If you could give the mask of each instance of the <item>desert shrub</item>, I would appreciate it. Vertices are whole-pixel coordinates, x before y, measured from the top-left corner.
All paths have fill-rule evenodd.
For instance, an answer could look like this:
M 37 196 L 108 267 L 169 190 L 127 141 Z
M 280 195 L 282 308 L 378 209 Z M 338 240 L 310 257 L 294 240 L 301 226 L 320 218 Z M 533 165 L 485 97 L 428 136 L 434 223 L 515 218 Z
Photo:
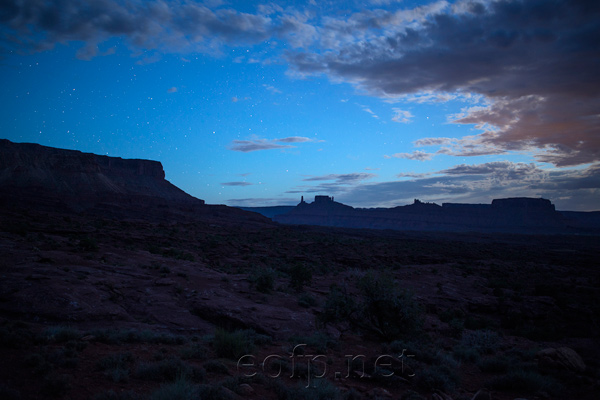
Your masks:
M 93 397 L 93 400 L 137 400 L 141 398 L 136 393 L 131 391 L 121 392 L 116 392 L 112 390 L 109 390 L 98 394 Z
M 289 286 L 294 289 L 298 291 L 302 290 L 304 286 L 310 284 L 312 280 L 312 270 L 304 264 L 300 263 L 295 263 L 289 270 L 290 279 Z
M 220 362 L 216 360 L 210 360 L 203 364 L 203 368 L 208 372 L 213 373 L 224 374 L 228 374 L 229 372 L 227 366 L 221 362 Z
M 260 269 L 261 270 L 256 271 L 251 275 L 250 280 L 253 284 L 256 290 L 259 292 L 267 294 L 271 292 L 274 288 L 276 273 L 273 269 L 270 268 Z
M 426 397 L 422 396 L 418 393 L 414 391 L 410 390 L 408 390 L 408 391 L 404 393 L 400 399 L 401 400 L 426 400 Z
M 298 305 L 305 308 L 309 308 L 315 306 L 317 303 L 316 299 L 310 294 L 308 293 L 304 293 L 299 296 L 298 301 Z
M 446 366 L 432 366 L 425 369 L 418 374 L 416 376 L 415 380 L 418 387 L 424 390 L 440 390 L 447 393 L 451 393 L 454 389 L 459 381 L 458 377 L 451 369 Z
M 204 400 L 228 400 L 232 398 L 230 392 L 226 391 L 222 386 L 218 385 L 212 385 L 207 384 L 203 385 L 199 385 L 198 390 L 198 394 L 199 394 L 198 398 Z
M 85 236 L 79 240 L 78 247 L 83 251 L 95 252 L 99 250 L 99 247 L 95 239 L 91 237 L 87 236 Z
M 191 359 L 196 360 L 201 360 L 206 359 L 208 350 L 205 346 L 198 343 L 195 343 L 191 345 L 180 350 L 180 355 L 182 359 L 187 360 Z
M 141 363 L 138 367 L 135 374 L 137 378 L 144 380 L 166 382 L 172 382 L 178 379 L 188 378 L 194 381 L 201 382 L 204 378 L 205 371 L 199 368 L 190 366 L 178 359 L 169 359 L 158 362 Z
M 330 288 L 328 296 L 326 300 L 322 314 L 320 314 L 319 318 L 323 323 L 343 321 L 346 320 L 357 311 L 357 306 L 355 302 L 345 289 L 334 284 Z
M 359 324 L 377 333 L 385 340 L 392 340 L 397 339 L 405 335 L 414 333 L 422 327 L 422 310 L 419 304 L 415 301 L 411 292 L 397 288 L 393 277 L 369 271 L 358 283 L 362 296 Z
M 538 372 L 527 370 L 518 369 L 501 376 L 488 380 L 485 385 L 491 389 L 503 391 L 513 391 L 533 394 L 539 391 L 544 391 L 551 394 L 561 393 L 563 389 L 561 385 L 551 378 L 539 374 Z
M 4 384 L 0 384 L 0 398 L 4 400 L 19 400 L 21 397 L 20 392 L 17 390 L 10 388 Z
M 480 353 L 485 354 L 489 354 L 495 352 L 498 347 L 499 347 L 500 337 L 496 332 L 488 330 L 480 330 L 474 331 L 464 332 L 462 336 L 460 344 L 465 347 L 470 347 L 476 350 Z
M 309 336 L 291 336 L 289 340 L 294 346 L 300 344 L 305 344 L 310 347 L 314 349 L 318 352 L 322 354 L 326 352 L 330 348 L 337 348 L 339 344 L 336 340 L 332 338 L 323 332 L 316 332 Z
M 179 249 L 170 248 L 165 250 L 161 253 L 166 257 L 168 257 L 180 260 L 193 261 L 195 260 L 195 257 L 191 254 Z
M 46 329 L 42 332 L 42 340 L 47 342 L 62 343 L 72 340 L 80 339 L 83 336 L 79 330 L 70 327 L 60 326 L 54 326 Z
M 236 360 L 245 354 L 249 354 L 253 351 L 255 342 L 254 343 L 252 332 L 245 330 L 239 330 L 232 332 L 230 332 L 220 328 L 215 331 L 213 342 L 213 347 L 218 357 L 228 358 Z
M 94 330 L 89 333 L 94 336 L 96 341 L 107 344 L 138 343 L 166 344 L 170 345 L 179 344 L 183 344 L 187 341 L 184 336 L 165 333 L 159 333 L 148 330 L 143 330 L 143 331 L 132 329 L 114 330 L 105 329 L 101 330 Z
M 45 377 L 42 383 L 41 390 L 42 394 L 49 397 L 59 397 L 63 396 L 70 390 L 71 386 L 70 382 L 71 378 L 69 375 L 65 375 L 53 373 Z
M 482 372 L 499 374 L 508 372 L 511 367 L 513 366 L 514 362 L 505 357 L 493 357 L 480 360 L 477 364 L 478 367 Z
M 161 385 L 160 388 L 153 392 L 150 397 L 151 400 L 194 400 L 198 398 L 198 390 L 196 386 L 184 379 L 178 379 L 176 382 Z
M 302 382 L 297 385 L 290 387 L 287 386 L 277 379 L 270 382 L 270 388 L 271 392 L 275 393 L 278 400 L 334 400 L 340 398 L 339 390 L 326 379 L 316 379 L 311 381 L 310 387 L 306 387 L 306 382 Z
M 104 375 L 110 378 L 114 383 L 127 382 L 129 375 L 129 369 L 134 360 L 131 353 L 120 353 L 107 356 L 97 362 L 96 365 L 97 369 L 104 372 Z
M 477 349 L 470 346 L 459 345 L 454 348 L 453 353 L 454 358 L 461 361 L 470 362 L 477 362 L 480 358 L 480 354 Z

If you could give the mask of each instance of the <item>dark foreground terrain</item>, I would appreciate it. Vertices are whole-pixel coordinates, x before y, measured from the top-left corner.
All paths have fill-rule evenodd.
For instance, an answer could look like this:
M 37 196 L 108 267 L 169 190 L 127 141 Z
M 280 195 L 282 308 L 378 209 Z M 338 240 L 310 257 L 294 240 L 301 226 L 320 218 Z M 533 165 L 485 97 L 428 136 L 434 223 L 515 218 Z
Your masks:
M 125 219 L 70 212 L 0 210 L 0 399 L 219 399 L 223 398 L 274 399 L 597 399 L 600 379 L 600 248 L 597 236 L 521 236 L 517 235 L 420 233 L 283 226 L 258 219 L 239 224 L 226 223 L 207 214 L 202 218 Z

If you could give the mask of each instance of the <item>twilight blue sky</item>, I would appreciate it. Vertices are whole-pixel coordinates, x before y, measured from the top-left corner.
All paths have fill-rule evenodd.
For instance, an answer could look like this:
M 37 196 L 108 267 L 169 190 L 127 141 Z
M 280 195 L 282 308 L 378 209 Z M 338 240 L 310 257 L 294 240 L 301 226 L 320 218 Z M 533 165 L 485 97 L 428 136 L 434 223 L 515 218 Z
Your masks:
M 411 203 L 414 198 L 436 202 L 490 202 L 494 198 L 524 196 L 549 198 L 561 210 L 600 210 L 600 6 L 596 0 L 489 0 L 423 1 L 405 0 L 291 1 L 93 0 L 8 0 L 0 3 L 0 103 L 0 136 L 16 142 L 27 142 L 127 158 L 142 158 L 162 161 L 168 180 L 189 193 L 212 204 L 256 206 L 296 204 L 302 194 L 308 199 L 317 194 L 335 195 L 336 200 L 357 207 L 395 206 Z

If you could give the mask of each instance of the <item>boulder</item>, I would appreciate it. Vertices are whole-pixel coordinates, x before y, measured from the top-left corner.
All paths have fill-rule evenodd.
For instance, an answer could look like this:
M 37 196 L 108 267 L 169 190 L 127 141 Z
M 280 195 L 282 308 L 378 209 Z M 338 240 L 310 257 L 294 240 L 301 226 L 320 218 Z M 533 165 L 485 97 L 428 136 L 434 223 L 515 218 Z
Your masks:
M 572 349 L 567 347 L 562 347 L 560 348 L 547 348 L 538 352 L 537 356 L 538 358 L 538 366 L 542 371 L 561 370 L 566 370 L 581 373 L 585 371 L 586 366 L 579 354 Z

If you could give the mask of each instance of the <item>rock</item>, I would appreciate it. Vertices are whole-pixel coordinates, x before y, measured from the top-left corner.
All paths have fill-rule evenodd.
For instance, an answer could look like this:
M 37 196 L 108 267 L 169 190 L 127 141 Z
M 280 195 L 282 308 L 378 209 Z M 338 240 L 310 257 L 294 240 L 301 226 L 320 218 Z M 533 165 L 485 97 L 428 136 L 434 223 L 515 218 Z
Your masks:
M 253 395 L 255 391 L 254 390 L 249 384 L 241 383 L 238 387 L 237 393 L 240 395 L 245 396 L 249 396 Z
M 562 347 L 560 348 L 547 348 L 538 352 L 537 356 L 538 358 L 538 366 L 542 371 L 557 370 L 566 370 L 579 373 L 585 372 L 586 366 L 581 357 L 573 349 L 566 347 Z
M 374 388 L 366 393 L 368 399 L 369 398 L 374 399 L 389 398 L 393 398 L 392 394 L 388 391 L 382 388 Z
M 436 392 L 432 394 L 432 400 L 453 400 L 452 397 L 445 393 L 440 391 L 436 391 Z
M 486 389 L 481 389 L 475 393 L 471 400 L 493 400 L 493 398 L 491 392 Z
M 474 231 L 529 232 L 559 232 L 567 227 L 567 221 L 561 213 L 556 211 L 554 206 L 548 199 L 530 198 L 495 199 L 491 204 L 461 204 L 445 203 L 440 206 L 434 203 L 426 203 L 416 200 L 410 205 L 388 208 L 375 208 L 371 209 L 355 208 L 334 201 L 333 197 L 325 196 L 315 196 L 315 201 L 311 203 L 301 201 L 296 207 L 285 213 L 274 215 L 273 220 L 286 224 L 301 224 L 357 228 L 438 231 Z

